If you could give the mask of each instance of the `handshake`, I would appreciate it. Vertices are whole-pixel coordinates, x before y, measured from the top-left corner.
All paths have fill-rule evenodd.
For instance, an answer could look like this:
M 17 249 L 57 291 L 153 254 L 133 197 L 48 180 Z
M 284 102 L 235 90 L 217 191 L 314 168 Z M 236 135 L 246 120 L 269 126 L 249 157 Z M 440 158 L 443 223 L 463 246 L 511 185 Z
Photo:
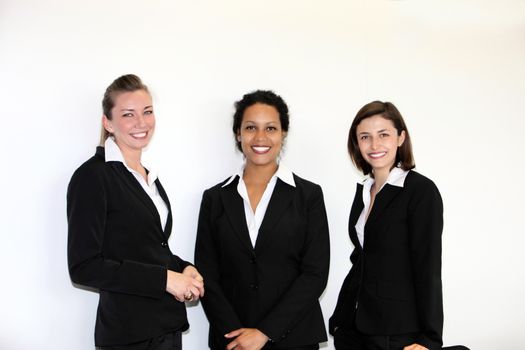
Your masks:
M 179 302 L 190 301 L 195 301 L 204 296 L 204 283 L 203 278 L 195 267 L 190 265 L 185 268 L 182 273 L 175 272 L 171 270 L 167 270 L 167 274 L 166 291 L 175 297 Z

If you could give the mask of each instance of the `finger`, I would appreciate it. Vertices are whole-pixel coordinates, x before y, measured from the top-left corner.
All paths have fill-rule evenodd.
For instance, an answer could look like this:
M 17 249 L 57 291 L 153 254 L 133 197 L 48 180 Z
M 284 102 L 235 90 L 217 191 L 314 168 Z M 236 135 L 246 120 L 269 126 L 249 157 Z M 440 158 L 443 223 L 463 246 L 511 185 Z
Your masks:
M 188 289 L 191 290 L 194 295 L 197 295 L 202 296 L 204 293 L 204 287 L 202 286 L 192 286 Z
M 194 297 L 194 295 L 192 291 L 190 290 L 184 293 L 184 297 L 185 301 L 192 301 Z
M 204 283 L 203 282 L 196 279 L 192 279 L 191 284 L 196 287 L 198 288 L 202 288 L 204 287 Z
M 194 270 L 193 269 L 191 276 L 192 277 L 196 279 L 196 280 L 201 282 L 204 281 L 204 277 L 203 279 L 202 276 L 199 272 L 200 271 Z
M 200 295 L 200 290 L 198 288 L 192 287 L 190 288 L 189 289 L 189 290 L 193 295 L 195 297 Z
M 194 294 L 194 295 L 198 295 L 202 297 L 204 294 L 204 287 L 199 287 L 195 286 L 196 293 L 195 291 Z
M 236 348 L 237 347 L 237 343 L 234 341 L 233 341 L 229 343 L 226 348 L 227 350 L 231 350 Z
M 192 293 L 191 297 L 192 298 L 187 301 L 198 301 L 199 299 L 199 294 L 197 293 Z
M 226 338 L 232 338 L 236 337 L 241 334 L 243 329 L 241 328 L 242 329 L 238 329 L 230 332 L 226 334 L 225 335 Z

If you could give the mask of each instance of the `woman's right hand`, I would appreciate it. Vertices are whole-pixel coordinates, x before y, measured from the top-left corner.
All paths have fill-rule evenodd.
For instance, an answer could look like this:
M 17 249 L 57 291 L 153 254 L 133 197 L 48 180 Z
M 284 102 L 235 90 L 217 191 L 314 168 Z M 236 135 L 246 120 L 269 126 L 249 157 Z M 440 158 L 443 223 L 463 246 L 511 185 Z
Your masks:
M 204 290 L 204 285 L 203 281 L 198 279 L 181 273 L 175 272 L 171 270 L 167 270 L 167 276 L 166 291 L 174 296 L 176 300 L 181 302 L 198 300 L 202 293 L 200 292 Z

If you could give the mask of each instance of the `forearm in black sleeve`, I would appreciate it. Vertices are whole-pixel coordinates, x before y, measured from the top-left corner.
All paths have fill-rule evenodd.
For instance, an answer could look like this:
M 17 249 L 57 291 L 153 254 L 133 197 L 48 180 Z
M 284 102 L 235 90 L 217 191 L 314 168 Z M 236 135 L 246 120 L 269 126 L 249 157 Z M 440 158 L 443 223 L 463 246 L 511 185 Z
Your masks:
M 102 252 L 107 215 L 106 210 L 107 206 L 105 189 L 100 178 L 96 172 L 90 172 L 85 169 L 81 169 L 74 174 L 69 185 L 67 195 L 68 241 L 68 263 L 71 280 L 75 283 L 100 289 L 155 298 L 161 298 L 165 292 L 167 275 L 166 268 L 162 266 L 147 264 L 129 260 L 117 261 L 104 256 Z
M 411 255 L 419 320 L 423 330 L 418 343 L 430 349 L 441 349 L 442 344 L 443 312 L 441 269 L 443 214 L 443 206 L 441 197 L 438 190 L 432 182 L 426 188 L 417 192 L 410 208 L 410 231 Z
M 226 334 L 243 326 L 240 321 L 235 311 L 223 292 L 220 283 L 220 269 L 219 254 L 215 245 L 213 235 L 214 228 L 211 222 L 211 212 L 212 200 L 209 195 L 205 192 L 202 199 L 198 222 L 197 236 L 195 250 L 195 265 L 203 277 L 206 291 L 204 296 L 201 300 L 206 315 L 212 327 L 222 334 Z

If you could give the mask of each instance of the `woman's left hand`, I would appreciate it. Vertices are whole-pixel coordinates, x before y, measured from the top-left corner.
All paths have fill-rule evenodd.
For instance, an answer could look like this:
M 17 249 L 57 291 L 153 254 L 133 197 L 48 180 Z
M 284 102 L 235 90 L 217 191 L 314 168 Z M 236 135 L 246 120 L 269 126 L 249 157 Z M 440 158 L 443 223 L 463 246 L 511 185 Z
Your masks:
M 404 347 L 403 350 L 427 350 L 429 349 L 425 347 L 416 343 Z
M 258 350 L 262 349 L 269 339 L 264 333 L 255 328 L 240 328 L 229 333 L 224 336 L 227 338 L 236 338 L 228 344 L 226 348 L 228 350 Z

